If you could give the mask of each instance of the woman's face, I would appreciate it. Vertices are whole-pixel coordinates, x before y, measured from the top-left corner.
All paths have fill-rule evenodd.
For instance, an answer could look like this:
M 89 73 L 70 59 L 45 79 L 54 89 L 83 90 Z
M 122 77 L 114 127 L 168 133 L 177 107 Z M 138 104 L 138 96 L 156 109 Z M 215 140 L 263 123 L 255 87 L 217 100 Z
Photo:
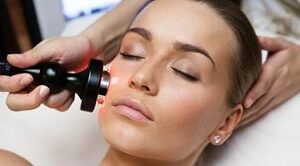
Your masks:
M 229 85 L 229 62 L 236 46 L 234 34 L 222 18 L 206 5 L 198 2 L 188 1 L 179 1 L 161 0 L 152 2 L 136 19 L 128 32 L 124 37 L 121 45 L 120 52 L 110 66 L 111 84 L 104 104 L 99 115 L 99 122 L 107 141 L 115 148 L 135 156 L 161 160 L 179 160 L 194 154 L 199 154 L 207 144 L 209 138 L 220 125 L 228 115 L 228 108 L 226 97 Z

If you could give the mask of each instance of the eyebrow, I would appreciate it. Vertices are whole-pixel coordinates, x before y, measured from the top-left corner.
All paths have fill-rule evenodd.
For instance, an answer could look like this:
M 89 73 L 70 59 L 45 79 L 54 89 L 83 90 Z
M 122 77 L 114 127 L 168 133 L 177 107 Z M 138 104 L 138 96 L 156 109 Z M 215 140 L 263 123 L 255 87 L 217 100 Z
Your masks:
M 152 40 L 152 36 L 150 32 L 147 30 L 143 28 L 135 27 L 137 28 L 132 28 L 128 30 L 125 34 L 131 32 L 135 33 L 141 36 L 142 37 L 146 40 L 150 41 Z
M 179 50 L 187 52 L 195 52 L 205 56 L 206 57 L 210 60 L 213 65 L 214 69 L 216 69 L 216 66 L 214 61 L 207 51 L 204 49 L 200 47 L 185 43 L 177 42 L 175 44 L 175 48 L 177 48 Z
M 185 43 L 177 42 L 175 44 L 175 48 L 182 51 L 189 52 L 195 52 L 205 56 L 206 57 L 210 60 L 213 65 L 215 71 L 216 67 L 215 62 L 206 50 L 200 47 Z M 139 35 L 146 40 L 150 41 L 152 40 L 152 36 L 151 33 L 147 30 L 143 28 L 138 27 L 134 27 L 134 28 L 129 29 L 125 34 L 130 32 L 135 33 Z

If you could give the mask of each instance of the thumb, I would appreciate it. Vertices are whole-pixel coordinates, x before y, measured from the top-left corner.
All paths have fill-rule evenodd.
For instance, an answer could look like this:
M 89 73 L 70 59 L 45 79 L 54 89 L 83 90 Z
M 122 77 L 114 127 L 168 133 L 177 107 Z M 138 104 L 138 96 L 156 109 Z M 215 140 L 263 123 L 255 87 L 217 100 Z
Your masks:
M 289 44 L 288 44 L 289 42 L 282 38 L 278 38 L 264 37 L 261 36 L 257 39 L 259 39 L 259 42 L 262 49 L 273 52 L 276 52 L 287 48 Z
M 39 49 L 39 50 L 34 48 L 24 53 L 20 54 L 9 54 L 7 57 L 7 59 L 10 64 L 20 68 L 24 68 L 36 65 L 36 64 L 44 62 L 49 60 L 50 58 L 51 57 L 49 52 L 46 51 L 48 50 Z

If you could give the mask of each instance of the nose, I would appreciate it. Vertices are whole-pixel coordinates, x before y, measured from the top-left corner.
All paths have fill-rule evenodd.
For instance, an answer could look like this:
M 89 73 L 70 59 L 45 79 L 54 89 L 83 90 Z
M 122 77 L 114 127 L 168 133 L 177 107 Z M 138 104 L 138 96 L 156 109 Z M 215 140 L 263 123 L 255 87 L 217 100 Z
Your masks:
M 160 77 L 156 74 L 158 73 L 155 67 L 151 67 L 147 65 L 145 65 L 140 68 L 136 70 L 134 74 L 130 77 L 129 82 L 129 87 L 132 88 L 139 90 L 148 95 L 150 95 L 155 96 L 157 93 L 158 95 L 159 87 L 157 77 Z

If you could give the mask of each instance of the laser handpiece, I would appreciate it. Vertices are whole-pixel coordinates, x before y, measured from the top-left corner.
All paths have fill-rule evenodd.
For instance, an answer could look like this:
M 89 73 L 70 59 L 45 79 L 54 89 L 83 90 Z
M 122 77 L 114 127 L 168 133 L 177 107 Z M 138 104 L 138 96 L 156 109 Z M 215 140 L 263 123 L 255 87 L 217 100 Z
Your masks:
M 109 75 L 107 71 L 103 71 L 103 62 L 99 60 L 94 59 L 90 61 L 89 67 L 85 70 L 81 72 L 77 73 L 67 73 L 64 69 L 61 64 L 53 62 L 49 62 L 41 64 L 28 68 L 18 68 L 11 65 L 5 60 L 0 59 L 0 75 L 5 75 L 10 76 L 21 73 L 28 73 L 32 75 L 35 83 L 41 85 L 45 85 L 50 88 L 50 93 L 54 94 L 66 89 L 77 94 L 80 98 L 82 100 L 81 105 L 81 110 L 92 112 L 95 107 L 98 95 L 106 95 L 107 90 L 109 85 Z

